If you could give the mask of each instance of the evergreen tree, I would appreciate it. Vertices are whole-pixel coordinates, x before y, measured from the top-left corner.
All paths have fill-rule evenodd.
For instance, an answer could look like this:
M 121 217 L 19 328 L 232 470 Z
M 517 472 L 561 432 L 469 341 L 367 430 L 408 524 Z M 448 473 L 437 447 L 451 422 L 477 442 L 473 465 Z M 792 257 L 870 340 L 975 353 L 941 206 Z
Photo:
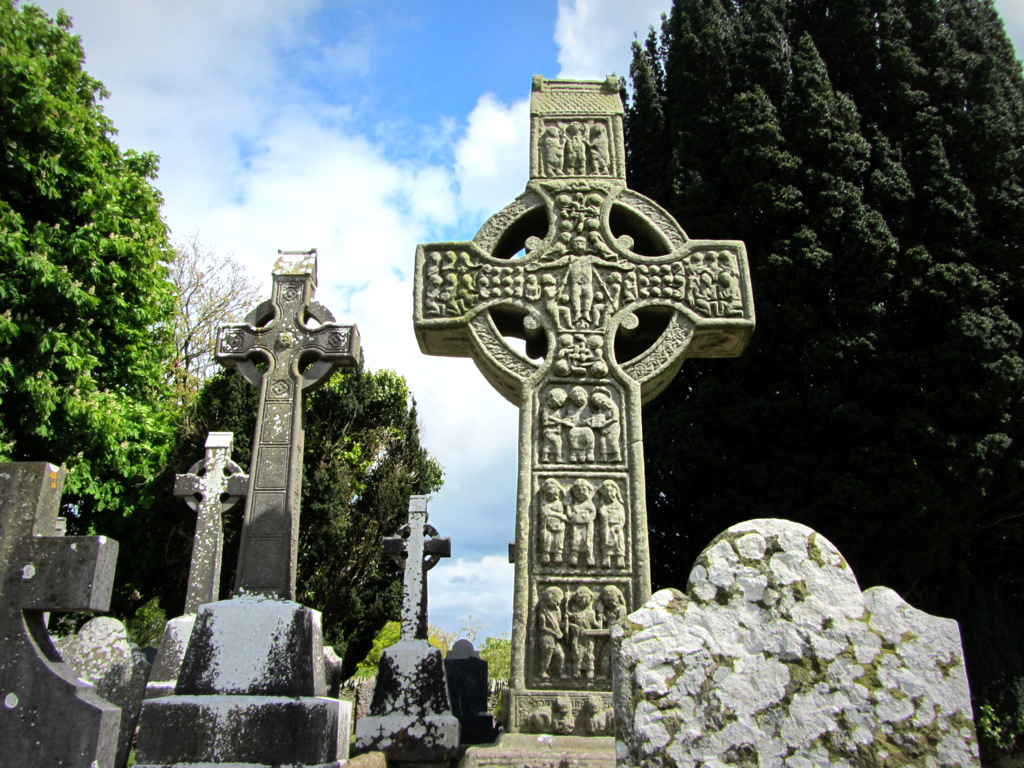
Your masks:
M 370 372 L 361 369 L 337 372 L 327 384 L 307 396 L 297 586 L 297 600 L 323 613 L 324 639 L 343 659 L 347 676 L 369 650 L 376 632 L 399 612 L 401 601 L 401 572 L 381 554 L 380 538 L 394 534 L 407 520 L 409 495 L 434 493 L 442 484 L 442 467 L 420 444 L 416 409 L 404 379 L 391 371 Z M 149 522 L 128 532 L 138 555 L 119 568 L 119 613 L 128 614 L 155 596 L 170 617 L 183 611 L 196 515 L 182 500 L 171 495 L 175 476 L 203 456 L 208 431 L 231 431 L 235 434 L 233 458 L 243 468 L 249 467 L 259 391 L 231 371 L 212 377 L 186 412 L 164 470 L 148 488 L 149 505 L 138 516 Z M 220 597 L 231 595 L 240 537 L 243 504 L 224 515 L 225 544 Z
M 63 11 L 52 21 L 37 7 L 0 0 L 0 399 L 0 460 L 45 460 L 69 467 L 64 499 L 73 532 L 96 531 L 112 534 L 105 521 L 130 513 L 130 493 L 157 469 L 171 431 L 164 363 L 171 347 L 167 324 L 175 305 L 163 258 L 169 241 L 160 213 L 161 196 L 150 184 L 158 169 L 155 155 L 121 151 L 113 139 L 115 131 L 99 103 L 107 95 L 101 84 L 83 71 L 83 50 Z
M 997 14 L 988 0 L 735 0 L 676 0 L 658 35 L 633 48 L 632 97 L 626 116 L 630 185 L 667 205 L 692 238 L 743 238 L 749 250 L 758 328 L 740 360 L 689 360 L 669 389 L 644 409 L 653 581 L 662 586 L 683 584 L 695 556 L 721 529 L 760 516 L 792 518 L 823 532 L 848 557 L 863 586 L 886 584 L 921 609 L 960 620 L 974 696 L 1011 705 L 1012 679 L 1024 680 L 1020 602 L 1024 597 L 1024 509 L 1022 505 L 1024 364 L 1021 341 L 1024 305 L 1024 77 Z

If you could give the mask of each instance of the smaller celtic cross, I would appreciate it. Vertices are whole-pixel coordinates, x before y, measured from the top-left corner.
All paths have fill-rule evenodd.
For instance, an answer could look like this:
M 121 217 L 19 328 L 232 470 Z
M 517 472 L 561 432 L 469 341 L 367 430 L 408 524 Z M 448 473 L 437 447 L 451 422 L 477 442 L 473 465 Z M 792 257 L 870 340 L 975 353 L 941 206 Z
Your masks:
M 274 268 L 272 298 L 256 307 L 242 324 L 220 326 L 216 357 L 223 365 L 236 368 L 250 384 L 261 389 L 250 471 L 253 479 L 246 501 L 234 594 L 260 594 L 294 600 L 295 593 L 303 446 L 303 393 L 324 384 L 339 367 L 358 367 L 362 357 L 357 326 L 336 324 L 330 311 L 312 299 L 316 285 L 316 249 L 306 252 L 279 252 L 281 256 Z
M 185 614 L 196 614 L 200 605 L 218 600 L 223 546 L 222 514 L 230 510 L 247 491 L 249 478 L 230 457 L 234 435 L 229 432 L 209 432 L 205 447 L 205 459 L 195 463 L 186 474 L 175 475 L 174 495 L 182 497 L 191 509 L 198 512 L 185 607 Z
M 391 556 L 401 565 L 404 559 L 404 588 L 401 621 L 401 638 L 405 640 L 416 639 L 427 640 L 427 603 L 426 572 L 434 567 L 441 557 L 450 557 L 451 548 L 449 537 L 439 537 L 435 528 L 427 523 L 427 496 L 411 496 L 409 506 L 409 522 L 400 529 L 397 536 L 382 539 L 384 554 Z

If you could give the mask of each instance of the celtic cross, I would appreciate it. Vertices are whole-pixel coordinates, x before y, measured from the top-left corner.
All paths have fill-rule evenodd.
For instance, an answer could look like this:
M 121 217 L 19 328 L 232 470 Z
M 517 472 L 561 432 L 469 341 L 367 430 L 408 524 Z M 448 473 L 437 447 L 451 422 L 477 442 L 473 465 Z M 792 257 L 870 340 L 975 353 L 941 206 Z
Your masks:
M 183 497 L 187 505 L 198 513 L 189 575 L 184 614 L 195 614 L 201 604 L 218 601 L 223 548 L 223 534 L 222 515 L 233 507 L 247 492 L 249 478 L 230 457 L 234 435 L 229 432 L 209 432 L 205 447 L 205 458 L 192 466 L 188 473 L 175 475 L 174 496 Z
M 303 393 L 324 384 L 340 366 L 356 367 L 362 358 L 357 326 L 337 324 L 328 310 L 312 299 L 316 285 L 316 250 L 305 252 L 283 252 L 273 271 L 272 298 L 256 307 L 242 324 L 220 326 L 216 357 L 223 365 L 236 368 L 260 393 L 250 472 L 252 478 L 245 508 L 234 594 L 260 594 L 294 600 L 295 594 L 303 445 Z
M 450 539 L 446 537 L 439 537 L 435 528 L 427 523 L 427 496 L 411 496 L 409 504 L 409 522 L 401 528 L 396 536 L 382 539 L 384 554 L 391 556 L 404 568 L 403 604 L 401 618 L 401 636 L 403 640 L 427 640 L 427 594 L 426 573 L 436 565 L 441 557 L 450 557 L 451 550 Z
M 472 357 L 488 381 L 520 410 L 520 459 L 514 559 L 516 568 L 511 689 L 511 731 L 550 721 L 550 711 L 569 700 L 573 709 L 558 728 L 586 732 L 570 721 L 595 694 L 605 704 L 611 695 L 609 625 L 642 604 L 651 595 L 640 406 L 665 389 L 686 357 L 726 357 L 741 354 L 754 328 L 754 315 L 745 249 L 740 241 L 690 240 L 666 210 L 626 186 L 621 102 L 615 77 L 603 82 L 556 81 L 535 77 L 531 105 L 531 177 L 524 194 L 485 223 L 472 241 L 423 244 L 417 249 L 414 319 L 419 348 L 427 354 Z

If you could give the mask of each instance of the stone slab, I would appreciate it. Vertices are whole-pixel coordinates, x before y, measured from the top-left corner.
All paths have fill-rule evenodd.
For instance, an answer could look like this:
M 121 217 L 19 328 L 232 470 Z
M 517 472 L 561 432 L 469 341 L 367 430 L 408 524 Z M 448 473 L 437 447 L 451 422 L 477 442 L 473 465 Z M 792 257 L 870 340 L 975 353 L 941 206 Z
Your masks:
M 176 695 L 323 696 L 326 691 L 324 657 L 319 613 L 295 602 L 258 596 L 248 596 L 204 605 L 200 608 L 185 655 L 175 691 Z
M 150 664 L 138 647 L 129 641 L 124 624 L 111 617 L 96 617 L 87 622 L 77 633 L 57 640 L 55 646 L 65 662 L 81 676 L 96 685 L 98 693 L 102 698 L 121 709 L 121 718 L 115 768 L 127 766 L 150 668 Z
M 167 622 L 155 656 L 146 689 L 145 698 L 157 698 L 163 696 L 173 695 L 188 643 L 196 618 L 194 614 L 185 614 Z
M 457 768 L 612 768 L 616 765 L 614 740 L 611 736 L 595 737 L 536 735 L 513 733 L 501 735 L 495 744 L 469 747 Z
M 890 589 L 876 586 L 862 593 L 848 564 L 831 543 L 808 527 L 783 520 L 761 519 L 735 525 L 715 539 L 696 560 L 685 593 L 663 589 L 612 631 L 616 643 L 615 706 L 618 764 L 622 766 L 703 766 L 733 764 L 803 768 L 814 766 L 978 766 L 979 760 L 963 654 L 956 622 L 917 611 Z
M 219 695 L 215 696 L 173 696 L 147 700 L 143 707 L 137 750 L 137 766 L 178 766 L 208 763 L 220 765 L 250 764 L 256 766 L 335 766 L 347 756 L 351 718 L 351 704 L 328 698 L 244 696 Z

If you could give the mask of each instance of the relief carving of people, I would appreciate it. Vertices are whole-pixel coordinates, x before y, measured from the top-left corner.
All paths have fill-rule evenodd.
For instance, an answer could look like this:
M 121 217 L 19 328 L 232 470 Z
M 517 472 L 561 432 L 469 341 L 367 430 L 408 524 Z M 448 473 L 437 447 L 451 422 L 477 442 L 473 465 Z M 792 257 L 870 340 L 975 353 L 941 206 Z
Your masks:
M 603 627 L 608 629 L 627 615 L 627 607 L 625 598 L 620 589 L 614 585 L 605 585 L 602 589 L 596 605 L 596 611 Z M 612 672 L 614 646 L 609 634 L 608 638 L 603 639 L 603 645 L 599 658 L 599 674 L 610 677 Z
M 590 401 L 592 413 L 590 424 L 595 434 L 596 440 L 596 454 L 601 461 L 612 462 L 619 462 L 621 458 L 621 435 L 620 412 L 609 391 L 602 387 L 594 389 Z
M 566 418 L 570 425 L 569 432 L 569 458 L 572 463 L 592 463 L 595 459 L 595 444 L 594 433 L 589 424 L 589 412 L 587 408 L 589 398 L 586 389 L 580 385 L 572 388 L 569 394 L 569 406 L 567 410 Z
M 606 128 L 602 123 L 596 122 L 591 126 L 589 145 L 591 164 L 594 173 L 604 175 L 609 173 L 609 162 L 610 154 L 609 139 Z
M 562 589 L 551 585 L 543 591 L 541 599 L 537 607 L 537 628 L 539 651 L 539 662 L 540 678 L 545 680 L 552 676 L 561 678 L 565 657 L 562 642 L 563 638 L 561 602 L 563 598 Z
M 540 456 L 542 462 L 553 463 L 563 462 L 563 443 L 562 436 L 564 427 L 570 426 L 570 422 L 564 418 L 563 410 L 567 397 L 566 392 L 560 388 L 555 388 L 548 393 L 547 398 L 542 410 L 541 423 L 541 447 Z
M 586 133 L 583 123 L 573 122 L 567 127 L 564 151 L 565 156 L 564 160 L 566 173 L 572 175 L 584 175 L 587 170 L 587 145 L 585 137 Z
M 602 552 L 602 566 L 606 568 L 613 567 L 621 569 L 625 567 L 625 532 L 626 514 L 618 483 L 608 478 L 599 487 L 600 505 L 599 513 L 600 517 Z
M 554 563 L 558 564 L 562 562 L 567 517 L 563 500 L 564 490 L 556 480 L 549 478 L 542 484 L 540 492 L 541 540 L 541 563 L 546 564 Z
M 593 498 L 596 489 L 588 480 L 581 478 L 574 482 L 569 491 L 570 498 L 566 503 L 570 537 L 568 564 L 574 566 L 581 560 L 588 566 L 595 565 L 594 548 L 594 528 L 597 511 Z
M 563 138 L 560 126 L 552 125 L 546 128 L 541 138 L 541 152 L 544 164 L 545 174 L 549 176 L 561 176 L 564 159 Z
M 581 586 L 570 598 L 567 607 L 567 619 L 570 645 L 572 652 L 572 675 L 576 678 L 585 677 L 592 680 L 595 675 L 595 656 L 594 651 L 596 630 L 601 629 L 601 625 L 593 606 L 595 595 L 587 586 Z

